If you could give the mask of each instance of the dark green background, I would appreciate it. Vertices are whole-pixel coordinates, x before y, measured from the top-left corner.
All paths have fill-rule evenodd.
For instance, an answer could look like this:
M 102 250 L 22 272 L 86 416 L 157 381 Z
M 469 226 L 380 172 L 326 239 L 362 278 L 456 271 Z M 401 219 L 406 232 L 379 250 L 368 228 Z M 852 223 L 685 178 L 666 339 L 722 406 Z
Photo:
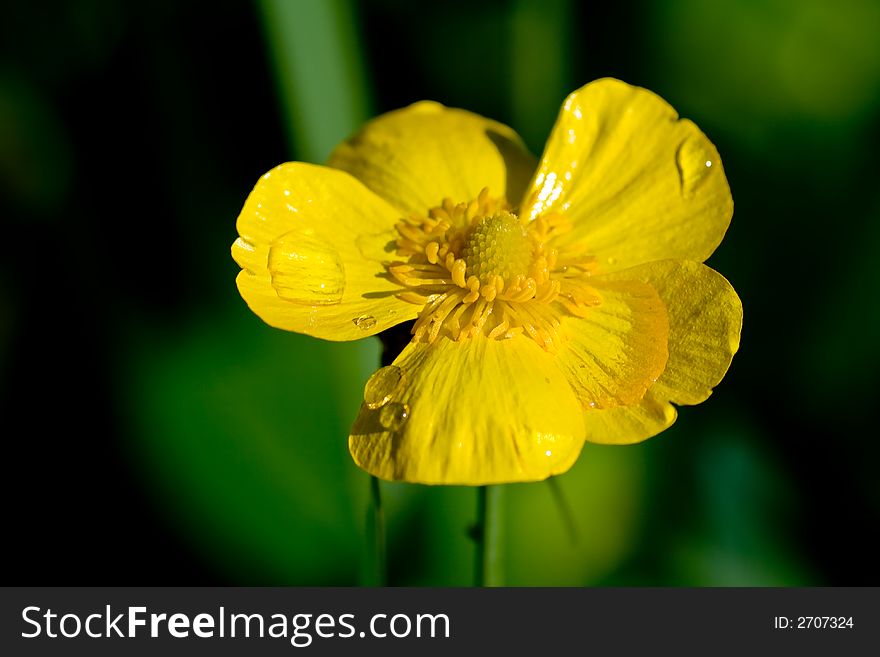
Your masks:
M 247 310 L 233 284 L 238 268 L 229 256 L 236 216 L 259 174 L 290 158 L 319 161 L 365 117 L 427 97 L 511 123 L 538 154 L 564 95 L 592 79 L 609 75 L 652 89 L 706 131 L 721 153 L 736 205 L 732 228 L 709 263 L 728 277 L 744 302 L 743 346 L 726 378 L 706 404 L 683 410 L 675 427 L 642 445 L 623 448 L 587 446 L 574 469 L 558 479 L 575 527 L 573 538 L 547 483 L 508 486 L 505 495 L 506 576 L 509 584 L 784 585 L 878 584 L 877 384 L 880 361 L 877 255 L 880 250 L 880 4 L 871 0 L 582 3 L 573 0 L 418 3 L 387 0 L 368 2 L 87 2 L 5 3 L 0 22 L 0 181 L 3 251 L 0 261 L 0 363 L 3 429 L 5 581 L 26 584 L 351 584 L 363 581 L 368 478 L 348 458 L 345 436 L 379 352 L 378 341 L 334 345 L 268 328 Z M 386 485 L 391 584 L 470 584 L 474 551 L 465 534 L 476 507 L 473 489 Z

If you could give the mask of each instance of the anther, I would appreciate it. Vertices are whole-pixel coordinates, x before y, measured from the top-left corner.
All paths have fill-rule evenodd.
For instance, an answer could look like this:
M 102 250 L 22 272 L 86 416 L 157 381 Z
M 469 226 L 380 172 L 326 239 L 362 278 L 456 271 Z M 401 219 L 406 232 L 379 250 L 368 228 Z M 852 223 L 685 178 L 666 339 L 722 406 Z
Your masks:
M 465 280 L 466 264 L 464 260 L 459 259 L 454 261 L 454 263 L 451 268 L 451 274 L 453 282 L 460 287 L 464 289 L 467 285 Z
M 438 264 L 438 253 L 440 246 L 437 242 L 430 242 L 425 248 L 425 253 L 428 260 L 432 264 Z

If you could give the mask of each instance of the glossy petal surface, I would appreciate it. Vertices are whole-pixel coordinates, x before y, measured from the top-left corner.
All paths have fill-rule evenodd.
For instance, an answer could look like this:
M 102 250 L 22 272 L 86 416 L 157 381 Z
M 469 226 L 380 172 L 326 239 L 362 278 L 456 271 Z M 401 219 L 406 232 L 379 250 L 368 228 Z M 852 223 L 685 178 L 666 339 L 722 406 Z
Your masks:
M 713 388 L 724 377 L 739 346 L 743 317 L 742 303 L 731 285 L 721 274 L 700 263 L 681 261 L 664 261 L 650 264 L 639 268 L 645 280 L 655 287 L 668 308 L 670 328 L 670 353 L 666 368 L 651 391 L 658 398 L 668 399 L 678 404 L 691 405 L 700 403 L 709 397 Z
M 432 344 L 410 343 L 393 364 L 404 378 L 393 395 L 372 396 L 369 383 L 364 401 L 348 442 L 355 462 L 369 472 L 384 479 L 433 484 L 480 485 L 505 482 L 538 480 L 566 471 L 577 458 L 584 440 L 581 407 L 553 357 L 530 339 L 520 336 L 506 340 L 491 340 L 482 337 L 461 342 L 443 338 Z
M 654 288 L 640 281 L 603 280 L 596 276 L 592 293 L 599 298 L 599 305 L 591 307 L 584 318 L 566 317 L 562 319 L 561 333 L 566 341 L 557 355 L 557 362 L 565 372 L 584 408 L 606 408 L 630 405 L 638 402 L 663 370 L 667 359 L 668 322 L 666 308 Z
M 493 197 L 505 196 L 513 203 L 517 202 L 534 170 L 535 160 L 525 149 L 519 137 L 507 126 L 464 110 L 448 108 L 438 103 L 425 101 L 380 116 L 367 123 L 359 133 L 339 146 L 330 157 L 329 165 L 349 172 L 397 208 L 402 214 L 423 213 L 447 197 L 458 203 L 475 199 L 483 187 L 488 187 Z
M 671 426 L 677 418 L 676 408 L 671 403 L 655 400 L 649 391 L 645 397 L 634 405 L 602 409 L 590 409 L 585 413 L 584 422 L 586 429 L 586 441 L 603 444 L 630 444 L 637 443 L 656 435 Z
M 610 279 L 639 280 L 655 288 L 668 310 L 669 324 L 669 356 L 665 369 L 643 400 L 635 406 L 586 414 L 587 441 L 604 443 L 632 443 L 655 435 L 675 422 L 676 413 L 670 402 L 682 405 L 697 404 L 705 400 L 727 372 L 734 354 L 738 350 L 742 325 L 742 305 L 736 293 L 724 277 L 703 264 L 685 261 L 659 261 L 604 277 Z
M 542 213 L 562 212 L 574 221 L 574 230 L 560 238 L 562 244 L 581 242 L 597 259 L 602 271 L 609 271 L 655 260 L 673 258 L 703 261 L 717 248 L 729 224 L 734 206 L 716 148 L 690 120 L 680 119 L 674 109 L 654 93 L 610 78 L 587 84 L 567 98 L 554 127 L 524 203 L 523 214 L 532 217 Z
M 232 248 L 233 257 L 242 268 L 236 280 L 241 295 L 255 313 L 272 326 L 331 340 L 353 340 L 371 335 L 415 316 L 417 308 L 395 298 L 401 287 L 391 281 L 382 263 L 392 258 L 394 250 L 389 247 L 397 234 L 392 229 L 400 214 L 349 174 L 329 168 L 300 163 L 287 163 L 279 166 L 261 177 L 245 204 L 237 223 L 239 236 Z

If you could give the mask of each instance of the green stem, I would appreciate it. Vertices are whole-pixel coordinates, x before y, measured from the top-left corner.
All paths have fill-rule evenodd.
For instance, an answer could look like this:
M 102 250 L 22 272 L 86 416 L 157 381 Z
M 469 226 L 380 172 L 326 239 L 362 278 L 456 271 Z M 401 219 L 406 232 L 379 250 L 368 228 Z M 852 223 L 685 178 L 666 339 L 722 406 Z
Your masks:
M 511 44 L 509 61 L 512 125 L 532 148 L 540 149 L 557 113 L 560 100 L 572 89 L 571 73 L 573 30 L 577 23 L 573 15 L 574 3 L 570 0 L 512 0 L 509 4 L 509 22 L 508 43 Z
M 384 514 L 382 506 L 380 485 L 378 477 L 370 476 L 370 483 L 371 494 L 368 515 L 368 525 L 369 543 L 372 550 L 369 561 L 369 586 L 385 586 L 387 577 L 386 566 L 387 562 L 386 557 L 385 527 Z
M 259 4 L 272 64 L 276 77 L 283 118 L 297 159 L 319 163 L 324 162 L 335 145 L 355 131 L 371 113 L 366 71 L 357 33 L 354 0 L 260 0 Z
M 571 544 L 574 548 L 579 542 L 579 534 L 576 522 L 569 503 L 556 477 L 551 477 L 546 480 L 549 487 L 555 503 L 559 511 Z
M 494 486 L 482 486 L 477 489 L 478 496 L 477 513 L 477 530 L 475 536 L 477 543 L 477 553 L 475 567 L 475 580 L 477 586 L 490 587 L 503 586 L 503 565 L 501 552 L 502 532 L 502 515 L 501 510 L 502 486 Z

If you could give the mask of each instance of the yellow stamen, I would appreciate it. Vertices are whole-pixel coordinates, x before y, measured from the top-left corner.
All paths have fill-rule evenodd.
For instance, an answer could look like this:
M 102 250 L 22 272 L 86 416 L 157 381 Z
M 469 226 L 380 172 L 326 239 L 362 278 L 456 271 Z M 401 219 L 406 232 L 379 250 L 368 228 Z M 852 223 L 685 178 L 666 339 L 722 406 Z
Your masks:
M 406 302 L 418 305 L 423 305 L 428 301 L 428 297 L 422 295 L 416 292 L 410 290 L 403 292 L 396 295 L 398 298 Z
M 596 259 L 571 247 L 561 251 L 548 243 L 571 228 L 570 222 L 562 215 L 557 213 L 536 217 L 531 223 L 522 221 L 502 199 L 492 198 L 485 187 L 475 199 L 458 204 L 446 197 L 439 206 L 429 209 L 425 216 L 413 215 L 398 222 L 397 253 L 407 261 L 387 264 L 388 273 L 407 289 L 396 295 L 403 301 L 424 306 L 411 330 L 416 340 L 433 341 L 444 335 L 459 341 L 480 335 L 499 340 L 527 335 L 548 351 L 557 348 L 560 342 L 558 317 L 563 313 L 583 317 L 599 301 L 585 279 L 595 271 Z
M 440 245 L 436 242 L 430 242 L 425 248 L 425 253 L 428 260 L 431 264 L 438 264 L 438 253 Z
M 466 264 L 464 260 L 458 259 L 460 260 L 455 260 L 451 269 L 452 279 L 455 284 L 462 288 L 466 287 L 465 275 L 466 269 Z

